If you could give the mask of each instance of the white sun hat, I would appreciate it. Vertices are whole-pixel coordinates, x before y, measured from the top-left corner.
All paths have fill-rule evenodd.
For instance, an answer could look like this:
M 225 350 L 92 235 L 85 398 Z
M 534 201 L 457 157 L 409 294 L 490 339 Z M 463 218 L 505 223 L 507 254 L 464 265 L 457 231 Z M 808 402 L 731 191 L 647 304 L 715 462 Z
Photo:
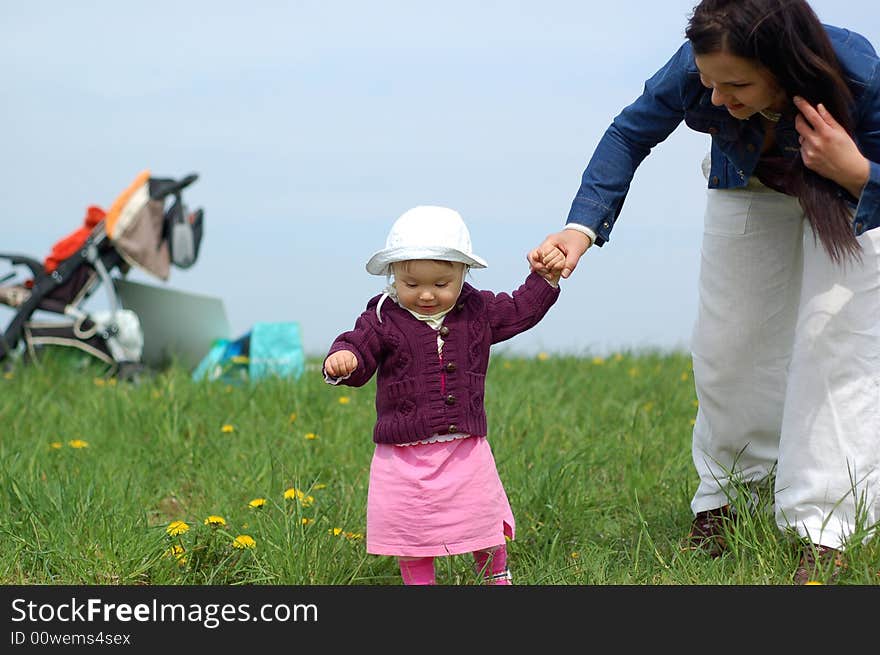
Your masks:
M 485 260 L 473 253 L 469 231 L 458 211 L 444 207 L 436 206 L 417 206 L 407 211 L 396 220 L 387 236 L 385 248 L 373 254 L 366 265 L 366 270 L 373 275 L 390 275 L 392 263 L 405 260 L 428 259 L 461 262 L 472 268 L 487 268 Z

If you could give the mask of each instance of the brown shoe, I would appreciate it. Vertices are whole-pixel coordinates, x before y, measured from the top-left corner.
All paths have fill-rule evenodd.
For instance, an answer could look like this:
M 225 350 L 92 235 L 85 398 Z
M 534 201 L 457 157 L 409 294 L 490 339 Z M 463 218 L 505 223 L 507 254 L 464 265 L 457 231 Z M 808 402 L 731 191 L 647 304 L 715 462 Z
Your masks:
M 691 550 L 703 550 L 713 558 L 721 556 L 726 548 L 725 527 L 735 517 L 730 505 L 725 505 L 719 508 L 698 512 L 693 520 L 691 529 L 686 539 L 684 547 Z
M 838 549 L 811 543 L 803 547 L 800 563 L 794 574 L 794 585 L 804 585 L 811 582 L 817 582 L 823 585 L 825 581 L 835 582 L 840 572 L 846 566 Z

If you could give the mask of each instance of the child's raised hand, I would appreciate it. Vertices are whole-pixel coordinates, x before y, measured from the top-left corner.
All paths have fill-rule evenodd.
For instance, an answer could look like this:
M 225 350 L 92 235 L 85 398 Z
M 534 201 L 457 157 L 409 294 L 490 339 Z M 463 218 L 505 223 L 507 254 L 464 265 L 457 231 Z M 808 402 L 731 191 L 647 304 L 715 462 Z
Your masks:
M 356 370 L 358 363 L 356 356 L 350 351 L 346 350 L 342 350 L 333 353 L 327 357 L 324 363 L 324 370 L 330 377 L 337 378 L 346 377 Z
M 555 286 L 557 285 L 564 267 L 566 259 L 564 253 L 556 246 L 541 253 L 541 260 L 545 268 L 545 272 L 541 273 L 542 277 Z

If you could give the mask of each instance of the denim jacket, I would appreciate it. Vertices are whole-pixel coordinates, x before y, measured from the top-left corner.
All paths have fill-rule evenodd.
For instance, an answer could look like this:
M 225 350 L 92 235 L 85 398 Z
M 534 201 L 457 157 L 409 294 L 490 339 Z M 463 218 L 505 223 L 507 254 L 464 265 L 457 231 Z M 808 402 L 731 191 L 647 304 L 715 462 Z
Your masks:
M 763 124 L 757 115 L 743 121 L 735 118 L 723 107 L 711 104 L 711 90 L 702 85 L 690 42 L 685 42 L 668 62 L 646 82 L 642 95 L 617 115 L 600 141 L 582 177 L 582 183 L 572 203 L 567 222 L 589 227 L 597 236 L 595 243 L 600 246 L 610 238 L 610 233 L 621 211 L 635 171 L 654 146 L 663 141 L 684 121 L 691 129 L 711 135 L 711 165 L 708 177 L 708 188 L 732 189 L 746 186 L 757 165 L 764 136 Z M 858 201 L 841 188 L 839 192 L 854 206 L 854 231 L 856 235 L 880 226 L 880 60 L 871 44 L 862 36 L 852 31 L 830 26 L 825 26 L 853 96 L 854 138 L 862 153 L 870 162 L 870 177 Z M 776 128 L 777 143 L 785 156 L 795 156 L 799 148 L 798 134 L 792 117 L 783 116 Z

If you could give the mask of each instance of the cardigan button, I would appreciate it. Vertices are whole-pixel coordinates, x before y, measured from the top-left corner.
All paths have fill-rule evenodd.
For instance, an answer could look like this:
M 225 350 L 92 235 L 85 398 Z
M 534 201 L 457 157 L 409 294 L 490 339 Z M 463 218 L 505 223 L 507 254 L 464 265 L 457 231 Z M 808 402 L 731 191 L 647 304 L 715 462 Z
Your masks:
M 447 430 L 449 434 L 453 434 L 458 432 L 459 430 L 457 425 L 454 424 L 450 424 Z
M 463 310 L 464 308 L 464 303 L 459 303 L 456 305 L 456 309 L 459 311 Z
M 439 330 L 439 332 L 440 336 L 444 337 L 448 336 L 448 335 L 450 331 L 448 327 L 446 326 L 442 326 Z
M 447 362 L 444 368 L 448 372 L 455 372 L 457 368 L 457 365 L 453 362 Z
M 448 394 L 450 395 L 447 395 L 444 401 L 446 405 L 453 405 L 456 403 L 456 399 L 454 395 L 452 394 Z

